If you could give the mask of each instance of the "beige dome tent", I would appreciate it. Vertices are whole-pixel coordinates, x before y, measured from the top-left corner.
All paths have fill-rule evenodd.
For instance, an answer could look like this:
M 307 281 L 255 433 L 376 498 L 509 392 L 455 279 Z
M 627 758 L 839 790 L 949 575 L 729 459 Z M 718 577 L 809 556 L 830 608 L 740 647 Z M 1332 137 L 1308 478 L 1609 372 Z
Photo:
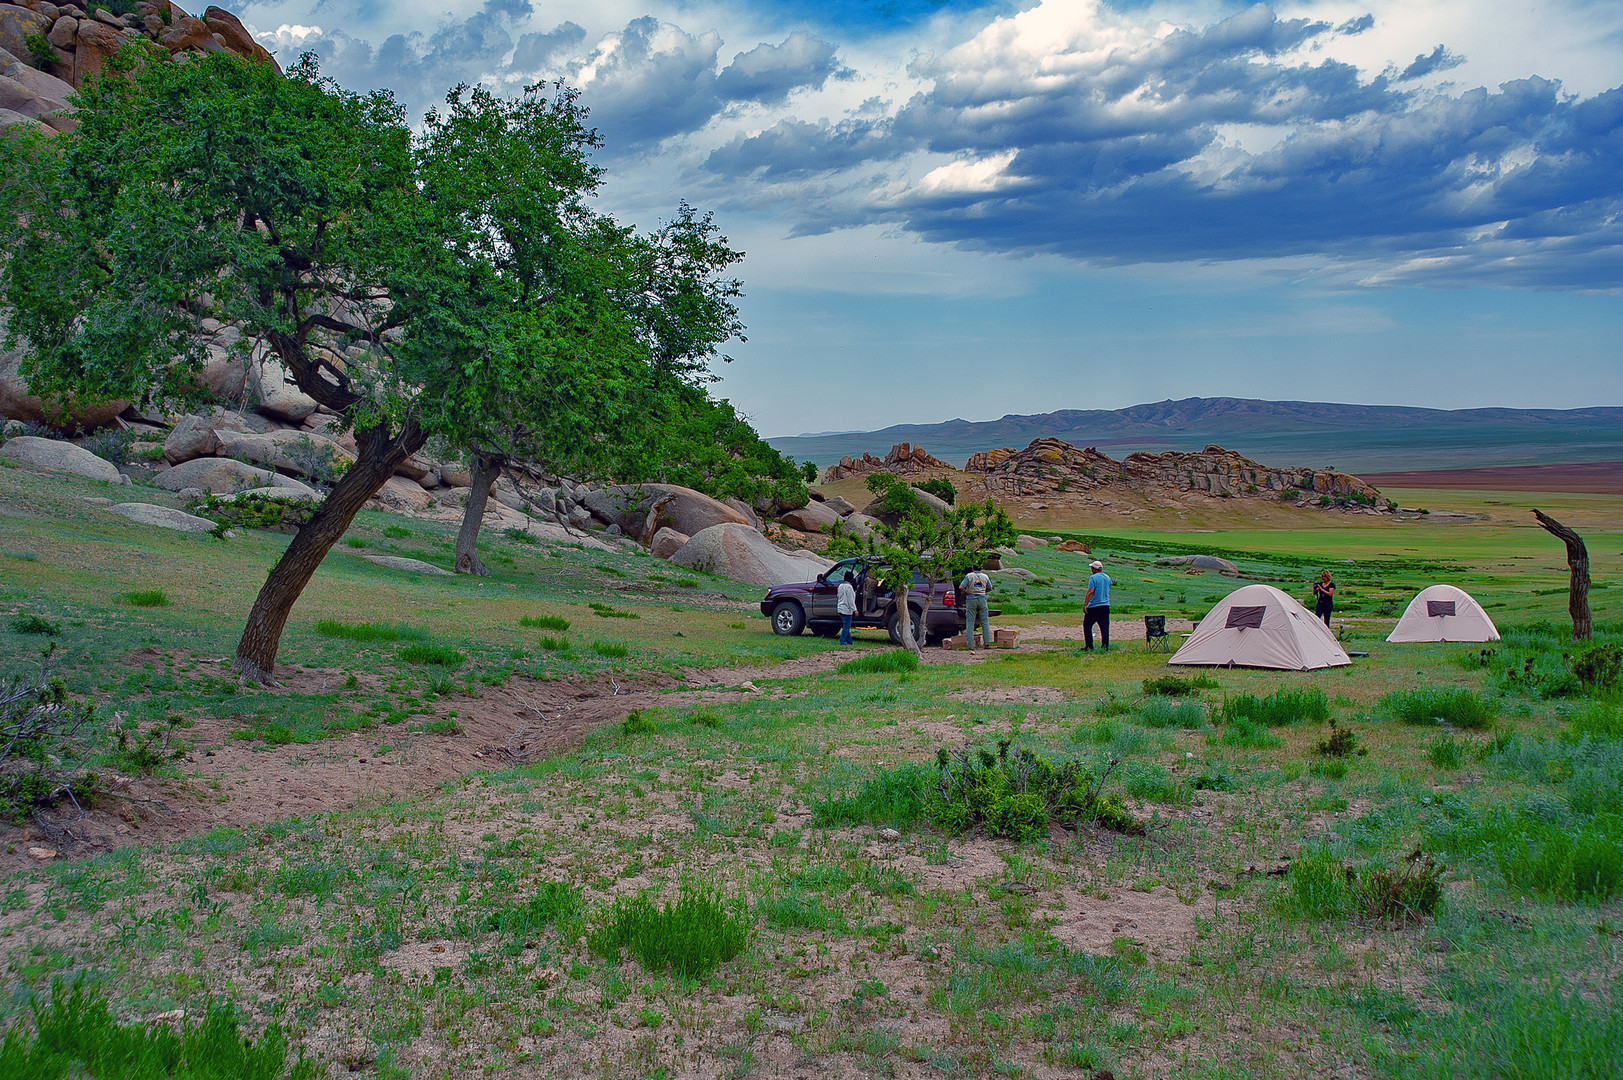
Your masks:
M 1212 609 L 1180 649 L 1167 662 L 1172 665 L 1238 666 L 1290 670 L 1308 670 L 1348 665 L 1351 661 L 1324 623 L 1287 594 L 1270 585 L 1251 584 L 1232 592 Z
M 1440 584 L 1425 588 L 1412 600 L 1386 641 L 1394 643 L 1432 642 L 1479 642 L 1500 640 L 1500 636 L 1493 622 L 1478 602 L 1466 592 L 1452 585 Z

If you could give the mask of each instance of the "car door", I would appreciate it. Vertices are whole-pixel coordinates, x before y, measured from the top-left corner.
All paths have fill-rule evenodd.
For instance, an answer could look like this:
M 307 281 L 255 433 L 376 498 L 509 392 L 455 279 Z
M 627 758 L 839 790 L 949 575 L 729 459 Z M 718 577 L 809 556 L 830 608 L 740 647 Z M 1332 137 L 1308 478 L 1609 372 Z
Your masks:
M 846 571 L 855 573 L 857 561 L 851 558 L 838 563 L 813 583 L 811 590 L 811 606 L 810 619 L 822 621 L 838 621 L 840 617 L 837 611 L 837 588 Z

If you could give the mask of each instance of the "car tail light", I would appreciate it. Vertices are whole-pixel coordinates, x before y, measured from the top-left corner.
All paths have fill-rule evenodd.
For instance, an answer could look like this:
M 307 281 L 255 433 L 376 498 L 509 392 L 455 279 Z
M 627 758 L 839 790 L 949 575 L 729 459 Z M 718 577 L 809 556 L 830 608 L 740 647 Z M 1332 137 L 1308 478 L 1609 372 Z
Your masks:
M 955 593 L 950 588 L 945 594 L 943 602 L 946 607 L 957 607 Z

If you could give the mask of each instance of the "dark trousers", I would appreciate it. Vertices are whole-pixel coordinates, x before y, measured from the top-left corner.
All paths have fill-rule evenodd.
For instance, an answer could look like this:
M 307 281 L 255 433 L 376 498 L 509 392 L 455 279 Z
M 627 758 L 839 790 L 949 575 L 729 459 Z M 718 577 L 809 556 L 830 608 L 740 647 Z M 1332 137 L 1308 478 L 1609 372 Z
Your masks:
M 1330 626 L 1332 611 L 1333 613 L 1333 603 L 1321 601 L 1316 605 L 1315 613 L 1324 623 L 1328 627 Z
M 843 645 L 849 645 L 853 644 L 852 632 L 853 614 L 841 614 L 842 627 L 839 639 L 839 643 Z
M 1093 628 L 1096 624 L 1100 630 L 1102 648 L 1109 649 L 1110 619 L 1110 610 L 1108 605 L 1100 605 L 1086 608 L 1084 626 L 1085 644 L 1087 649 L 1093 649 Z

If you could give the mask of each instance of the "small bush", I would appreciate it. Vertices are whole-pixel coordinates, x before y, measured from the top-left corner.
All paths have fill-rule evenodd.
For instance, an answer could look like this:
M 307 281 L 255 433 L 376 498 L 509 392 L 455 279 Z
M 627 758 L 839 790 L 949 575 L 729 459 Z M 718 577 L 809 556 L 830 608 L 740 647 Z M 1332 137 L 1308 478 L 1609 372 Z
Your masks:
M 170 601 L 163 589 L 151 589 L 130 592 L 124 595 L 124 599 L 132 606 L 141 607 L 159 607 L 170 606 Z
M 22 614 L 13 618 L 11 622 L 11 628 L 15 633 L 27 635 L 40 635 L 50 637 L 58 636 L 61 631 L 59 626 L 39 616 L 28 614 Z
M 591 647 L 592 651 L 601 657 L 613 659 L 623 659 L 629 657 L 629 648 L 623 644 L 608 642 L 598 640 L 592 642 Z
M 185 755 L 186 747 L 175 745 L 174 739 L 183 719 L 178 716 L 171 716 L 165 725 L 154 725 L 142 733 L 134 721 L 128 721 L 127 726 L 118 728 L 115 738 L 115 758 L 125 770 L 142 775 L 150 775 L 157 766 L 182 759 Z
M 1572 672 L 1587 689 L 1606 689 L 1617 685 L 1620 673 L 1623 669 L 1623 647 L 1615 644 L 1596 644 L 1575 655 L 1572 664 Z
M 538 934 L 549 926 L 573 922 L 579 919 L 584 909 L 581 889 L 565 882 L 546 882 L 541 885 L 530 899 L 505 905 L 487 914 L 478 924 L 480 932 L 499 932 L 504 936 L 522 941 Z
M 958 492 L 955 486 L 951 481 L 944 478 L 934 478 L 919 482 L 915 482 L 910 485 L 914 488 L 936 496 L 950 505 L 955 505 L 956 497 Z
M 1408 856 L 1400 869 L 1378 866 L 1348 867 L 1326 847 L 1305 851 L 1289 869 L 1280 904 L 1288 915 L 1300 918 L 1338 919 L 1352 917 L 1416 920 L 1434 913 L 1442 901 L 1441 870 L 1428 856 L 1418 851 Z
M 229 527 L 237 527 L 295 533 L 314 516 L 317 506 L 309 501 L 266 493 L 246 492 L 238 494 L 227 500 L 211 494 L 192 504 L 192 511 L 199 516 L 215 521 L 218 533 Z
M 425 641 L 430 636 L 426 630 L 404 624 L 361 623 L 353 624 L 330 619 L 321 619 L 315 625 L 313 630 L 320 635 L 359 642 L 389 642 L 402 640 Z
M 1445 723 L 1463 729 L 1482 730 L 1490 728 L 1497 711 L 1495 704 L 1466 689 L 1421 688 L 1416 690 L 1390 692 L 1381 699 L 1381 711 L 1401 722 L 1415 724 Z
M 1066 827 L 1091 822 L 1124 833 L 1141 833 L 1142 827 L 1114 796 L 1101 794 L 1103 785 L 1118 763 L 1114 759 L 1097 777 L 1079 761 L 1068 761 L 1056 766 L 1025 748 L 1012 750 L 1010 740 L 999 740 L 996 752 L 986 749 L 938 750 L 936 771 L 923 810 L 930 820 L 947 831 L 960 832 L 980 825 L 990 833 L 1019 841 L 1046 837 L 1051 819 Z
M 1208 725 L 1207 711 L 1194 701 L 1170 700 L 1163 697 L 1153 697 L 1139 705 L 1135 711 L 1138 722 L 1151 728 L 1177 728 L 1189 730 L 1205 729 Z
M 392 524 L 386 526 L 382 529 L 382 533 L 386 538 L 397 539 L 405 539 L 409 538 L 413 535 L 410 530 L 402 526 Z
M 1342 758 L 1356 754 L 1361 756 L 1367 754 L 1367 750 L 1358 745 L 1358 736 L 1351 728 L 1339 728 L 1333 718 L 1328 722 L 1332 730 L 1329 738 L 1316 744 L 1315 753 L 1322 757 L 1331 758 Z
M 546 651 L 567 652 L 571 650 L 571 643 L 566 639 L 544 635 L 538 640 L 539 647 Z
M 749 942 L 750 924 L 721 900 L 716 893 L 684 886 L 676 900 L 668 906 L 658 906 L 646 895 L 615 900 L 601 925 L 588 936 L 588 946 L 593 954 L 616 960 L 625 949 L 645 968 L 656 973 L 668 968 L 677 979 L 696 979 L 737 956 Z
M 228 1004 L 210 1003 L 201 1022 L 183 1026 L 179 1034 L 164 1024 L 119 1024 L 100 993 L 87 988 L 82 976 L 70 985 L 59 979 L 53 982 L 48 1002 L 34 1006 L 32 1034 L 15 1025 L 0 1044 L 0 1067 L 8 1077 L 73 1077 L 85 1080 L 167 1080 L 172 1077 L 206 1078 L 229 1077 L 239 1080 L 313 1080 L 322 1073 L 301 1055 L 290 1065 L 288 1041 L 280 1025 L 271 1023 L 258 1044 L 240 1033 L 237 1009 Z
M 1321 689 L 1313 687 L 1304 690 L 1282 689 L 1265 697 L 1247 694 L 1225 698 L 1220 711 L 1221 718 L 1225 722 L 1240 718 L 1271 726 L 1289 725 L 1303 720 L 1321 722 L 1328 720 L 1330 715 L 1329 700 Z
M 656 732 L 658 728 L 653 722 L 646 718 L 640 710 L 633 710 L 626 717 L 621 725 L 622 732 L 627 735 L 636 735 Z
M 415 643 L 402 648 L 397 655 L 401 661 L 414 664 L 437 665 L 449 670 L 455 670 L 464 664 L 467 658 L 465 654 L 453 648 L 429 643 Z
M 1460 768 L 1464 762 L 1464 746 L 1449 735 L 1440 735 L 1428 745 L 1428 755 L 1431 765 L 1438 770 L 1452 770 Z
M 543 615 L 541 616 L 521 616 L 518 621 L 520 626 L 539 629 L 553 630 L 561 632 L 566 631 L 570 628 L 570 620 L 557 615 Z
M 719 728 L 722 722 L 721 718 L 712 712 L 702 710 L 691 714 L 688 718 L 688 723 L 695 726 L 701 726 L 714 730 Z
M 842 663 L 836 670 L 840 674 L 860 673 L 864 674 L 913 672 L 918 669 L 920 661 L 914 653 L 905 649 L 895 649 L 882 652 L 877 652 Z
M 1096 703 L 1093 710 L 1096 715 L 1104 717 L 1109 717 L 1126 715 L 1132 712 L 1133 708 L 1129 703 L 1118 698 L 1114 691 L 1107 691 L 1107 696 Z
M 1220 684 L 1202 673 L 1191 677 L 1169 675 L 1147 678 L 1142 681 L 1142 690 L 1146 695 L 1179 696 L 1198 694 L 1201 689 L 1220 689 Z

